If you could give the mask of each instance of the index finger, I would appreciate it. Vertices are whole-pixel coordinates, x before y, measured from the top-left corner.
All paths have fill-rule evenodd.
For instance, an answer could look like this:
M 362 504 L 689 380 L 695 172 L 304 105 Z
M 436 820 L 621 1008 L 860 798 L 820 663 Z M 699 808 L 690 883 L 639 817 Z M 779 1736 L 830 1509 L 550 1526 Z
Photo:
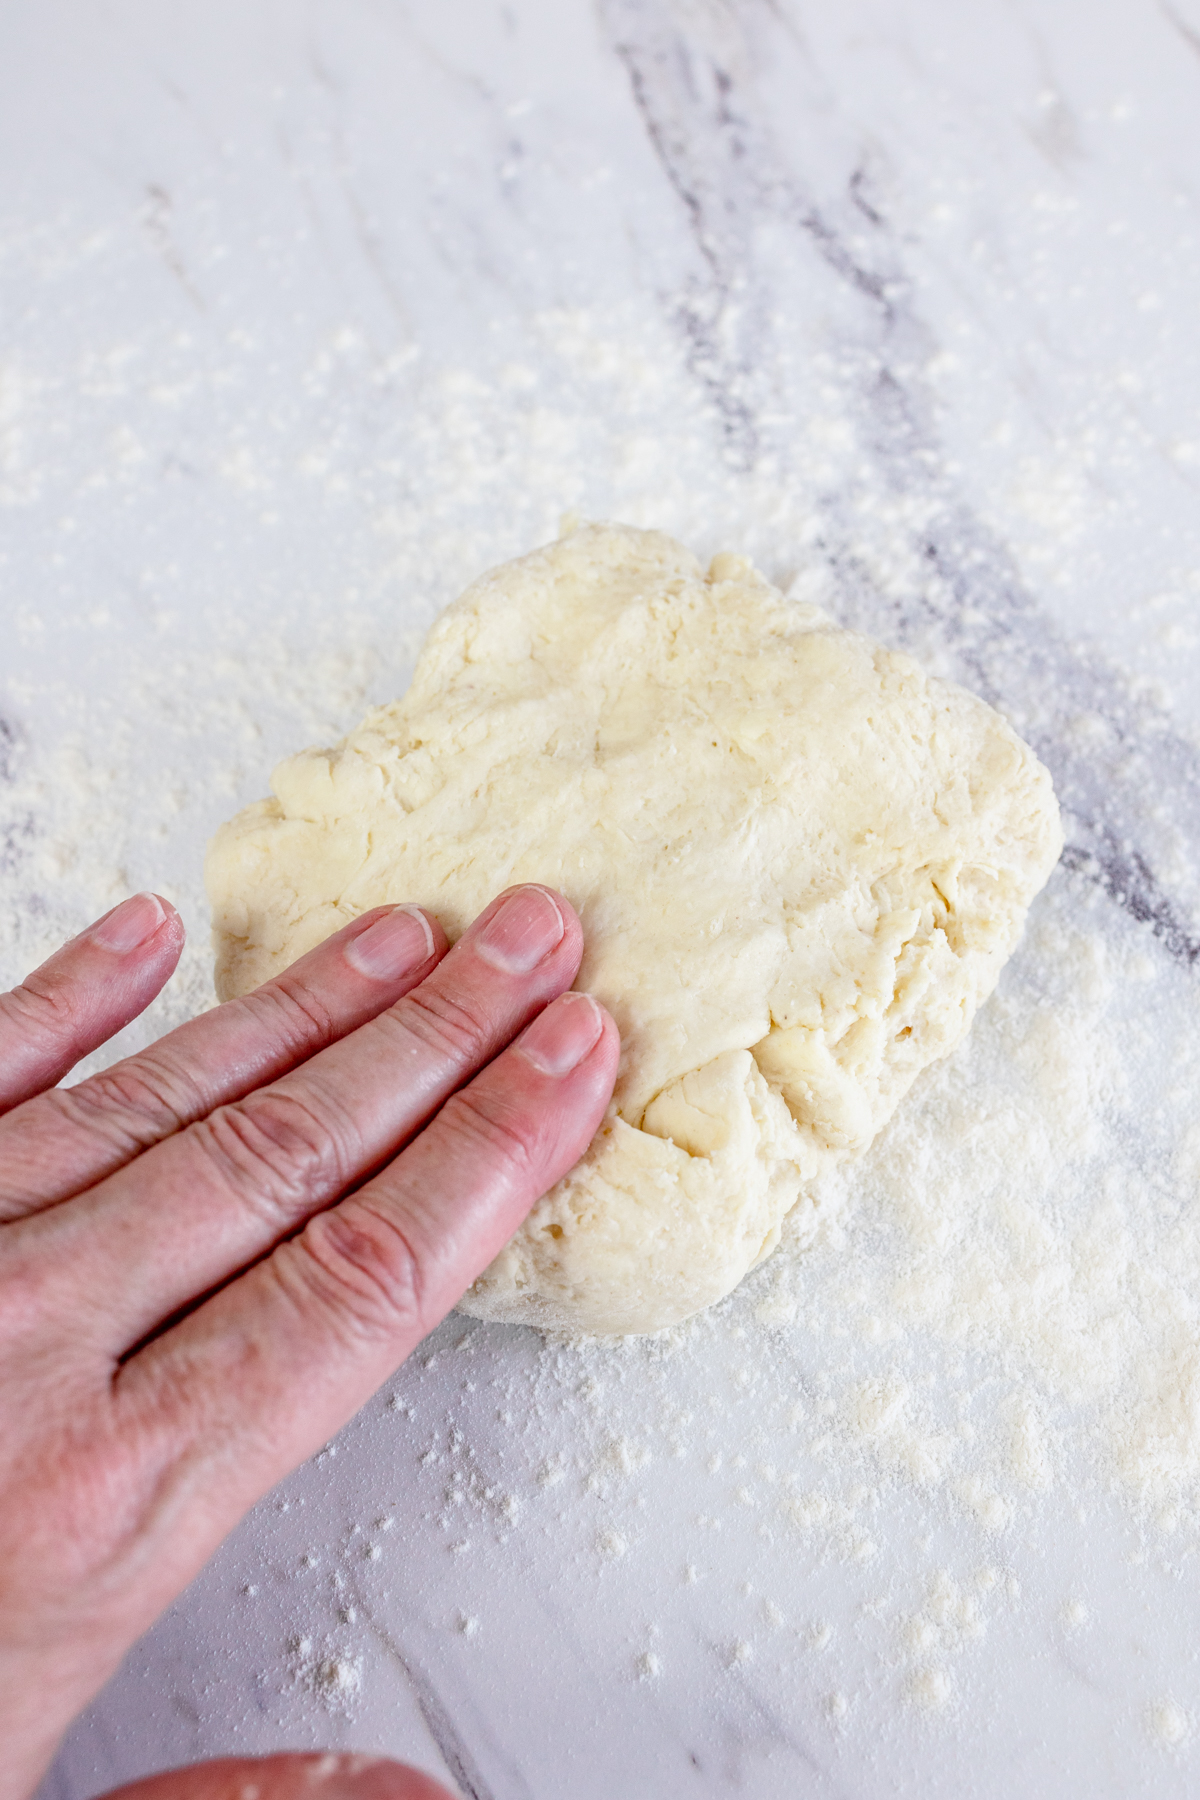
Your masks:
M 145 893 L 132 896 L 66 943 L 12 991 L 0 994 L 0 1115 L 54 1086 L 83 1058 L 138 1016 L 162 988 L 177 964 L 184 940 L 183 925 L 175 909 L 157 895 Z

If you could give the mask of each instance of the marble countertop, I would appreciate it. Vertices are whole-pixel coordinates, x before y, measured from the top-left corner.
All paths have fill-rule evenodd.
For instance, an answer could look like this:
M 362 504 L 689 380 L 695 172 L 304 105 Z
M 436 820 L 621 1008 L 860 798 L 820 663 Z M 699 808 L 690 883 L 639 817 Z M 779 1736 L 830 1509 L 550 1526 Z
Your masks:
M 0 977 L 133 885 L 177 897 L 193 940 L 180 978 L 142 1034 L 208 1000 L 201 851 L 215 823 L 264 790 L 273 760 L 400 691 L 424 624 L 477 571 L 553 536 L 564 511 L 665 527 L 705 554 L 726 547 L 1000 705 L 1050 764 L 1064 807 L 1069 847 L 996 1019 L 1054 1014 L 1056 942 L 1145 978 L 1147 1001 L 1116 979 L 1087 1004 L 1088 1044 L 1131 1045 L 1103 1158 L 1130 1241 L 1140 1236 L 1133 1181 L 1172 1167 L 1173 1246 L 1192 1245 L 1188 1062 L 1200 948 L 1200 331 L 1200 4 L 1013 0 L 595 0 L 175 0 L 9 0 L 0 70 Z M 1027 1380 L 1020 1343 L 933 1318 L 896 1348 L 885 1308 L 863 1308 L 878 1217 L 867 1192 L 781 1288 L 768 1268 L 682 1344 L 579 1349 L 453 1317 L 331 1447 L 259 1507 L 69 1734 L 44 1796 L 77 1800 L 151 1769 L 209 1754 L 321 1745 L 386 1749 L 454 1780 L 471 1800 L 840 1796 L 1184 1796 L 1199 1783 L 1196 1564 L 1200 1389 L 1181 1349 L 1173 1486 L 1130 1496 L 1088 1420 L 1104 1395 L 1038 1388 L 1056 1475 L 977 1474 L 964 1400 L 1000 1418 Z M 879 1413 L 848 1435 L 813 1427 L 905 1359 L 906 1385 L 960 1448 L 919 1467 Z M 1071 1216 L 1030 1192 L 1083 1294 L 1086 1192 Z M 1196 1339 L 1186 1271 L 1169 1293 L 1181 1345 Z M 1052 1138 L 1070 1077 L 1028 1115 Z M 1109 1316 L 1080 1298 L 1077 1333 Z

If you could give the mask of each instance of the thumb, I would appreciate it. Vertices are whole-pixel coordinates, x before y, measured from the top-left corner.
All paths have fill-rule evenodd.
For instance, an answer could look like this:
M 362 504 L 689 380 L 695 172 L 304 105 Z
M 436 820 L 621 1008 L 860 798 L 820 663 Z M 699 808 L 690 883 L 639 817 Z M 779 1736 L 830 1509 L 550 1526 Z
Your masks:
M 392 1760 L 357 1754 L 283 1754 L 257 1758 L 221 1758 L 157 1774 L 110 1791 L 102 1800 L 456 1800 L 450 1790 L 426 1774 Z

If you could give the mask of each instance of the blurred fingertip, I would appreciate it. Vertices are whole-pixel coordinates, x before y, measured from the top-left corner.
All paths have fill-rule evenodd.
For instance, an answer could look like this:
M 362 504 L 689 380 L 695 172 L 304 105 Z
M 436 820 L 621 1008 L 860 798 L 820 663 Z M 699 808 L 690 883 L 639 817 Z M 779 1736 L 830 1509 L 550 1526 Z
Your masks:
M 309 1762 L 304 1770 L 305 1786 L 322 1800 L 455 1800 L 449 1789 L 423 1772 L 389 1759 L 350 1754 L 320 1756 Z

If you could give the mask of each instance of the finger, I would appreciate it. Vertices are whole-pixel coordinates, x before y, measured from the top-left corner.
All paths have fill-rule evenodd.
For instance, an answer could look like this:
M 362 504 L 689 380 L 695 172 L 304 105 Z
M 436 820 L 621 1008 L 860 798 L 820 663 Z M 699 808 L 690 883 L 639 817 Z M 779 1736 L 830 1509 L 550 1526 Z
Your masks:
M 232 1519 L 300 1460 L 329 1439 L 446 1313 L 517 1228 L 535 1200 L 574 1165 L 601 1124 L 615 1078 L 620 1046 L 615 1024 L 589 996 L 571 993 L 549 1006 L 519 1040 L 446 1104 L 431 1124 L 388 1168 L 337 1207 L 313 1218 L 305 1229 L 131 1359 L 122 1370 L 114 1393 L 129 1427 L 173 1435 L 202 1516 L 195 1530 L 220 1535 Z M 225 1521 L 212 1519 L 209 1497 L 220 1491 Z
M 431 914 L 405 906 L 366 913 L 256 991 L 199 1016 L 139 1053 L 78 1085 L 44 1094 L 0 1120 L 0 1221 L 35 1211 L 87 1188 L 188 1124 L 276 1078 L 394 1003 L 429 973 L 446 949 L 446 937 Z
M 77 1199 L 19 1222 L 22 1246 L 43 1271 L 58 1306 L 69 1310 L 81 1332 L 93 1320 L 106 1354 L 121 1356 L 172 1313 L 246 1265 L 392 1157 L 450 1096 L 574 979 L 582 955 L 582 935 L 573 911 L 542 888 L 515 888 L 488 908 L 422 984 L 386 1011 L 274 1083 L 192 1125 Z
M 154 894 L 133 895 L 64 946 L 14 990 L 0 995 L 0 1113 L 53 1086 L 79 1061 L 139 1015 L 161 989 L 176 966 L 185 939 L 182 923 L 173 907 Z
M 102 1800 L 454 1800 L 450 1790 L 420 1771 L 391 1760 L 355 1754 L 318 1753 L 287 1753 L 258 1758 L 223 1758 L 160 1773 L 110 1791 Z

